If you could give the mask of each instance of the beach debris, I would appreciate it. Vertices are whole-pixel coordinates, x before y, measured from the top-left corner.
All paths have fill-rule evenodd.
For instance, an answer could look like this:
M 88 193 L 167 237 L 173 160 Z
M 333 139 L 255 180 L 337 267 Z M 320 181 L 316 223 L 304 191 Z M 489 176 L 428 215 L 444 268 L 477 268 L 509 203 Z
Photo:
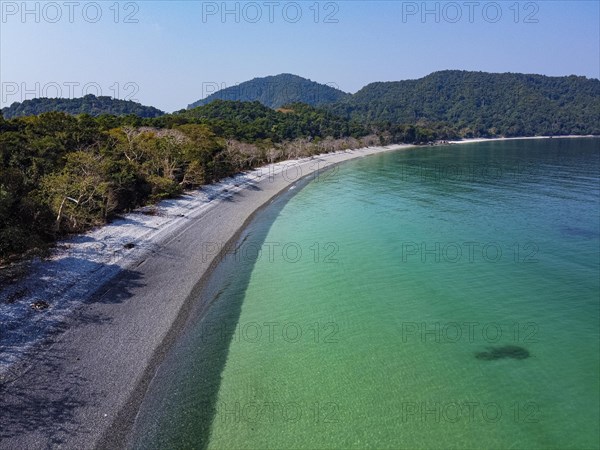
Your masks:
M 31 308 L 37 311 L 41 311 L 46 309 L 50 306 L 48 302 L 40 300 L 36 301 L 31 304 Z
M 131 243 L 127 243 L 123 245 L 123 248 L 128 249 L 128 250 L 134 248 L 135 246 L 135 244 L 130 242 Z
M 528 358 L 530 355 L 529 351 L 523 347 L 511 345 L 507 345 L 500 347 L 488 347 L 488 351 L 482 352 L 478 352 L 474 355 L 477 359 L 486 360 L 494 360 L 506 358 L 518 359 L 520 360 Z

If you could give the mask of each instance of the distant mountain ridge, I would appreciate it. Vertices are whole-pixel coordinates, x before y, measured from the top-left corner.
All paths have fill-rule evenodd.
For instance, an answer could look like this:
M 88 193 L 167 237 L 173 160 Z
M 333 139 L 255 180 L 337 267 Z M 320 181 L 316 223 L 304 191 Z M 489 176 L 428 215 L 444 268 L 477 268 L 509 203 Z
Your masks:
M 47 112 L 55 111 L 67 113 L 72 115 L 87 114 L 94 116 L 105 114 L 109 114 L 119 116 L 133 114 L 143 118 L 152 118 L 161 116 L 166 113 L 154 107 L 141 105 L 142 104 L 129 100 L 121 100 L 106 96 L 101 96 L 97 97 L 91 94 L 89 94 L 83 97 L 70 99 L 66 98 L 37 98 L 20 102 L 16 102 L 2 109 L 2 113 L 4 118 L 8 119 L 25 116 L 36 115 Z
M 583 133 L 600 134 L 600 80 L 576 76 L 552 77 L 532 74 L 449 71 L 436 72 L 417 80 L 371 83 L 343 101 L 332 105 L 329 109 L 336 114 L 368 123 L 382 122 L 401 123 L 436 122 L 448 123 L 457 128 L 469 129 L 478 134 L 518 135 Z
M 207 104 L 217 99 L 236 101 L 257 101 L 268 107 L 277 108 L 287 103 L 300 102 L 321 107 L 339 116 L 366 124 L 400 124 L 443 123 L 451 125 L 466 136 L 507 136 L 583 134 L 600 134 L 600 80 L 577 76 L 550 77 L 542 75 L 513 73 L 493 73 L 451 70 L 435 72 L 417 80 L 371 83 L 354 94 L 348 94 L 336 89 L 290 74 L 254 79 L 236 86 L 219 91 L 189 107 Z
M 187 110 L 191 112 L 199 106 L 212 104 L 215 100 L 238 102 L 258 102 L 268 108 L 275 109 L 292 104 L 301 103 L 325 110 L 329 113 L 379 132 L 399 126 L 414 125 L 432 129 L 451 128 L 462 137 L 497 136 L 517 136 L 583 134 L 600 135 L 600 80 L 578 76 L 551 77 L 542 75 L 513 73 L 492 73 L 454 70 L 447 70 L 432 73 L 420 79 L 388 82 L 376 82 L 369 84 L 353 94 L 291 74 L 283 74 L 255 79 L 216 92 L 204 99 L 190 104 Z M 146 119 L 164 116 L 163 111 L 131 101 L 89 95 L 78 99 L 35 99 L 13 104 L 1 111 L 6 119 L 52 111 L 60 111 L 75 115 L 85 113 L 95 116 L 106 114 L 121 116 L 133 115 Z M 214 111 L 231 113 L 234 109 L 218 107 Z M 257 113 L 258 109 L 252 107 L 241 111 Z M 204 110 L 201 115 L 213 110 Z
M 257 78 L 229 87 L 220 90 L 187 106 L 190 109 L 207 104 L 215 100 L 246 101 L 257 101 L 270 108 L 278 108 L 287 104 L 298 103 L 304 103 L 314 107 L 333 103 L 343 100 L 351 95 L 329 85 L 319 83 L 296 75 L 288 74 L 279 74 L 279 75 Z

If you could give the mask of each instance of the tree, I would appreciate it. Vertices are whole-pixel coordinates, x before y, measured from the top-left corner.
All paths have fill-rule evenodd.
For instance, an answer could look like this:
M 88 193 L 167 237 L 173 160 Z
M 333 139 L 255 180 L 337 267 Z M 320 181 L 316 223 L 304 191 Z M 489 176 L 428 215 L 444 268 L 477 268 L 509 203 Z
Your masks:
M 102 163 L 100 155 L 85 151 L 77 151 L 68 155 L 64 169 L 59 173 L 47 175 L 41 181 L 41 194 L 46 198 L 49 205 L 56 215 L 55 228 L 57 232 L 67 231 L 69 232 L 80 231 L 88 227 L 102 223 L 115 206 L 111 198 L 110 183 L 106 181 L 102 169 Z

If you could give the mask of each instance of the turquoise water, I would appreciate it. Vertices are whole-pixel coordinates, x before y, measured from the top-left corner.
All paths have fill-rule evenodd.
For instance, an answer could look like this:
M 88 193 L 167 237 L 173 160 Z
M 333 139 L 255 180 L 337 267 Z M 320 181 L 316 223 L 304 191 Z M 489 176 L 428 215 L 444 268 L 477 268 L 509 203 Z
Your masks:
M 598 448 L 600 350 L 599 346 L 600 294 L 600 141 L 596 139 L 555 139 L 496 142 L 407 150 L 350 161 L 274 203 L 249 226 L 236 251 L 227 257 L 204 294 L 213 303 L 206 314 L 191 318 L 189 327 L 159 370 L 141 410 L 133 434 L 132 447 L 148 448 Z

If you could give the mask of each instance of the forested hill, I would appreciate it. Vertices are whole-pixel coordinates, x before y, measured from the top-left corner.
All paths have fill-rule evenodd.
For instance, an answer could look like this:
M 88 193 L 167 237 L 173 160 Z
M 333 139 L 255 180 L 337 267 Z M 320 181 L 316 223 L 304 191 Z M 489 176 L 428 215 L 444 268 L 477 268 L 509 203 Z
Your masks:
M 167 121 L 178 121 L 182 119 L 207 124 L 219 135 L 229 138 L 234 138 L 252 142 L 261 139 L 268 139 L 273 142 L 281 142 L 299 137 L 316 138 L 352 136 L 358 137 L 367 134 L 367 129 L 355 123 L 324 110 L 301 103 L 294 103 L 275 110 L 267 107 L 257 101 L 249 102 L 215 100 L 209 104 L 159 119 L 158 122 Z
M 420 121 L 448 123 L 465 135 L 493 135 L 515 136 L 577 134 L 600 134 L 600 80 L 576 76 L 560 77 L 508 73 L 500 74 L 460 71 L 444 71 L 433 73 L 421 79 L 395 82 L 371 83 L 349 98 L 330 107 L 335 113 L 364 122 L 416 123 Z
M 267 107 L 276 108 L 286 103 L 301 102 L 320 106 L 341 117 L 355 120 L 366 126 L 376 125 L 380 128 L 399 125 L 447 124 L 464 137 L 487 136 L 518 136 L 584 134 L 600 134 L 600 80 L 576 76 L 558 77 L 510 73 L 494 73 L 459 71 L 439 71 L 417 80 L 371 83 L 352 95 L 293 75 L 279 75 L 274 77 L 258 78 L 231 88 L 221 90 L 201 101 L 191 105 L 207 104 L 216 99 L 240 101 L 258 101 Z
M 326 84 L 322 84 L 291 74 L 280 74 L 280 75 L 257 78 L 237 85 L 222 89 L 208 96 L 189 105 L 188 109 L 207 104 L 215 100 L 248 101 L 257 101 L 271 108 L 278 108 L 286 104 L 301 103 L 316 106 L 337 102 L 351 95 Z M 206 90 L 210 86 L 205 85 Z
M 71 232 L 82 232 L 130 209 L 160 200 L 243 171 L 275 162 L 306 157 L 328 152 L 382 144 L 386 137 L 368 134 L 368 130 L 323 110 L 303 104 L 293 104 L 276 111 L 257 102 L 233 102 L 220 101 L 182 113 L 165 115 L 155 118 L 143 118 L 133 115 L 120 116 L 102 115 L 95 117 L 86 114 L 72 115 L 61 112 L 51 112 L 5 120 L 0 113 L 0 266 L 12 258 L 46 248 L 59 237 Z M 415 139 L 429 139 L 429 134 L 410 127 L 405 133 Z
M 149 106 L 145 106 L 133 101 L 116 99 L 106 96 L 95 96 L 90 94 L 83 97 L 71 99 L 61 98 L 38 98 L 24 101 L 20 103 L 16 102 L 9 107 L 3 108 L 2 111 L 4 118 L 9 119 L 17 117 L 36 115 L 47 112 L 62 112 L 74 115 L 81 114 L 88 114 L 92 116 L 98 116 L 104 114 L 120 116 L 132 114 L 144 118 L 160 117 L 164 112 L 156 108 Z
M 274 122 L 276 117 L 254 105 L 220 105 L 211 109 L 213 101 L 258 102 L 268 108 L 279 108 L 284 105 L 301 103 L 326 109 L 330 113 L 326 118 L 321 110 L 323 129 L 334 135 L 343 135 L 348 129 L 336 131 L 329 127 L 337 125 L 333 115 L 346 120 L 338 123 L 346 128 L 349 120 L 364 127 L 384 131 L 399 126 L 415 125 L 432 128 L 450 127 L 461 137 L 528 136 L 537 135 L 600 134 L 600 80 L 574 76 L 562 77 L 509 73 L 494 73 L 459 71 L 439 71 L 417 80 L 371 83 L 352 95 L 331 87 L 295 75 L 287 74 L 254 79 L 236 86 L 221 90 L 187 107 L 190 114 L 211 121 L 225 120 L 231 125 L 250 114 L 259 114 L 263 116 L 257 123 L 264 125 L 265 120 Z M 75 115 L 85 113 L 95 116 L 106 115 L 124 116 L 131 115 L 143 118 L 156 118 L 164 115 L 163 111 L 131 101 L 89 95 L 76 99 L 58 99 L 40 98 L 13 104 L 1 111 L 6 119 L 56 111 Z M 294 133 L 289 131 L 290 119 L 286 118 L 286 125 L 278 124 L 276 134 L 282 137 Z M 245 137 L 253 134 L 241 121 Z M 193 112 L 194 108 L 202 105 L 210 107 Z

